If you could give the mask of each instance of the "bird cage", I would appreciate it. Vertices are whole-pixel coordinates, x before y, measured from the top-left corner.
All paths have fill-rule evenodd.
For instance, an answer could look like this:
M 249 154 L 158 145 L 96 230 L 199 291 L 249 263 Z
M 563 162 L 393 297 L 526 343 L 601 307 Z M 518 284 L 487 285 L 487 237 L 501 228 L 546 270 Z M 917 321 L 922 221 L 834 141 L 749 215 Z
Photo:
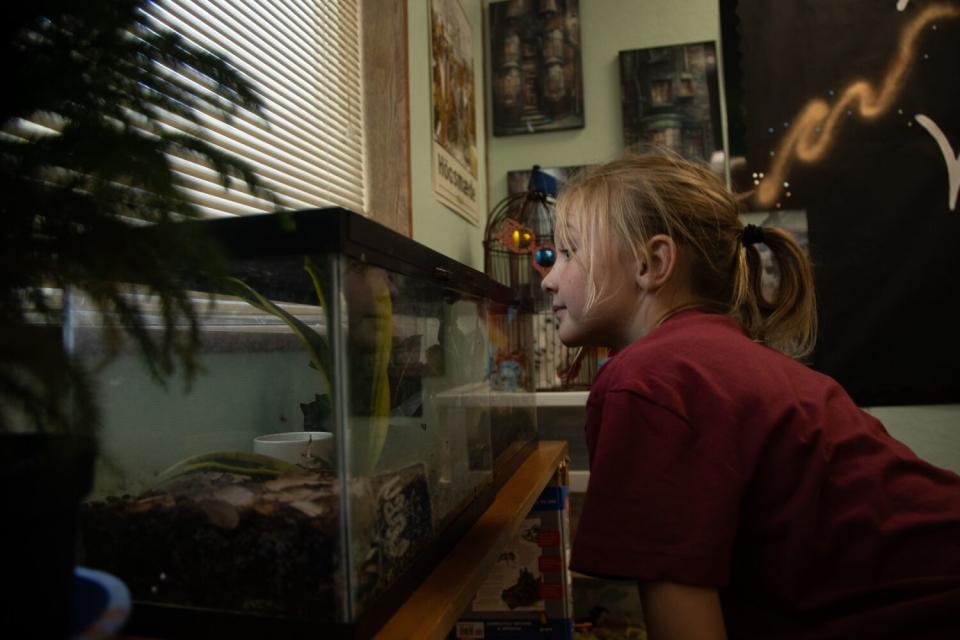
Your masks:
M 555 220 L 555 202 L 558 180 L 534 165 L 526 189 L 510 194 L 494 207 L 488 219 L 484 241 L 486 274 L 511 288 L 524 309 L 533 313 L 533 371 L 537 390 L 564 390 L 588 388 L 597 372 L 597 350 L 566 348 L 557 336 L 558 324 L 552 309 L 552 295 L 541 289 L 541 282 L 556 261 L 556 250 L 553 243 Z

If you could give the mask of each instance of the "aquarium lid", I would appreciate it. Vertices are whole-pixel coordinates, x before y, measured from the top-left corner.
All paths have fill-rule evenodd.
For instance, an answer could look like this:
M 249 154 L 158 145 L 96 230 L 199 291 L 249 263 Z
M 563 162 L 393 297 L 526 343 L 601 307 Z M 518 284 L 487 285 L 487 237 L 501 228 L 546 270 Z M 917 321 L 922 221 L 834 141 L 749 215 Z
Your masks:
M 511 303 L 515 297 L 512 290 L 483 273 L 423 245 L 375 221 L 341 207 L 332 207 L 296 211 L 260 214 L 196 221 L 184 224 L 198 225 L 204 234 L 219 244 L 231 260 L 260 259 L 330 253 L 342 254 L 372 265 L 409 275 L 435 281 L 439 286 L 477 295 L 503 303 Z

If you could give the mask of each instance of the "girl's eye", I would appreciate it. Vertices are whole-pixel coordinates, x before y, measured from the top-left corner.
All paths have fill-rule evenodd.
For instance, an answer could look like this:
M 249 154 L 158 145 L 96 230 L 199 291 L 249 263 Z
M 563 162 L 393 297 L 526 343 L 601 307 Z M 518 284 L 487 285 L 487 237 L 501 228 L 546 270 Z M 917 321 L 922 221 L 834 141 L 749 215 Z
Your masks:
M 574 250 L 563 248 L 559 248 L 558 252 L 565 260 L 569 260 L 574 252 Z

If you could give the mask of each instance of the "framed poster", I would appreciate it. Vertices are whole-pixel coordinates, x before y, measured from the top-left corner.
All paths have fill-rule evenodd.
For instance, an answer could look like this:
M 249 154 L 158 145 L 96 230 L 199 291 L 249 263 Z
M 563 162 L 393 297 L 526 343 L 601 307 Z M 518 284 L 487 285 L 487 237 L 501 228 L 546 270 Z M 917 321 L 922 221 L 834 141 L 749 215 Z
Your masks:
M 723 148 L 716 48 L 713 42 L 697 43 L 623 51 L 619 53 L 624 143 L 628 148 L 640 144 L 652 144 L 669 148 L 688 158 L 710 162 L 719 172 L 723 173 Z
M 580 128 L 584 126 L 580 29 L 579 24 L 579 0 L 551 0 L 547 2 L 526 2 L 511 0 L 490 3 L 490 32 L 493 72 L 493 136 L 503 136 Z
M 435 198 L 474 224 L 479 224 L 480 216 L 478 185 L 478 163 L 473 48 L 471 26 L 459 0 L 431 0 L 431 52 L 432 96 L 432 181 Z

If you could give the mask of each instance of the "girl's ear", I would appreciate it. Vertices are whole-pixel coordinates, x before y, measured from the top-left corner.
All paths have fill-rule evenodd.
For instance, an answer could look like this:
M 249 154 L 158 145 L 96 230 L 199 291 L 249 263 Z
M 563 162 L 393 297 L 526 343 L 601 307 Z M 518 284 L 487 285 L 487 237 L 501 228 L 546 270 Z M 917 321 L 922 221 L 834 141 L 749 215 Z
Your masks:
M 672 276 L 676 268 L 678 249 L 674 239 L 664 234 L 658 234 L 651 237 L 646 244 L 638 265 L 636 278 L 638 286 L 649 291 L 653 291 L 662 287 Z

